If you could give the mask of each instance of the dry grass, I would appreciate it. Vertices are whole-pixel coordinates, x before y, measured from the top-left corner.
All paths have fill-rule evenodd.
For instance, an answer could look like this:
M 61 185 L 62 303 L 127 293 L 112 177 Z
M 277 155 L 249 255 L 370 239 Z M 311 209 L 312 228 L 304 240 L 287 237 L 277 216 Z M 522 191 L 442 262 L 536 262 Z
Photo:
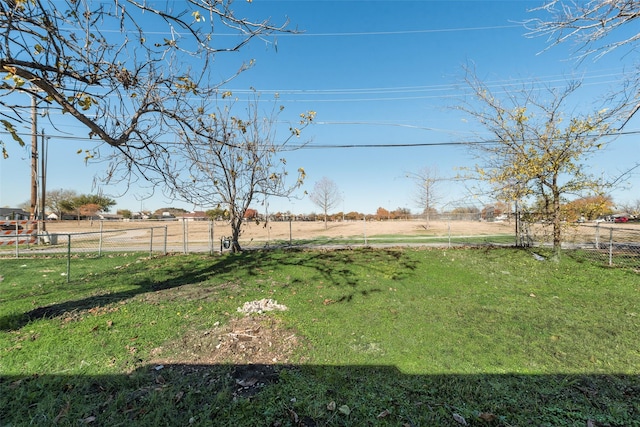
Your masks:
M 404 235 L 427 236 L 443 236 L 451 233 L 457 235 L 489 235 L 513 233 L 514 227 L 513 223 L 504 222 L 452 221 L 430 221 L 428 225 L 422 220 L 388 221 L 361 221 L 329 222 L 326 228 L 324 222 L 306 221 L 257 223 L 249 221 L 243 229 L 242 238 L 258 240 L 269 239 L 288 239 L 291 235 L 297 239 L 309 239 L 321 237 L 347 237 L 367 235 L 372 236 Z M 185 223 L 181 221 L 152 221 L 118 222 L 106 221 L 102 223 L 103 230 L 111 230 L 168 226 L 168 237 L 170 241 L 182 239 L 186 227 L 190 241 L 206 241 L 209 230 L 209 222 L 193 221 Z M 47 222 L 47 231 L 55 233 L 83 232 L 100 231 L 100 222 L 79 221 Z M 214 223 L 214 232 L 216 236 L 231 235 L 231 229 L 227 222 L 219 221 Z

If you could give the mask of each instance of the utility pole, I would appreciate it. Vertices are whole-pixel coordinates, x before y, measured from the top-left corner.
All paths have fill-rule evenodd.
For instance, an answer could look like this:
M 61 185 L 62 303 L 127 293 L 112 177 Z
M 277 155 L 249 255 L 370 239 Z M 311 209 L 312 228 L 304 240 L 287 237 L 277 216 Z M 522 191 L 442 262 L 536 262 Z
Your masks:
M 31 129 L 31 190 L 30 213 L 30 220 L 36 220 L 38 179 L 38 165 L 37 158 L 38 160 L 37 137 L 37 104 L 35 95 L 31 94 L 31 114 L 32 118 Z
M 46 163 L 47 151 L 45 135 L 44 128 L 41 131 L 41 145 L 40 156 L 41 160 L 40 167 L 41 182 L 40 201 L 40 212 L 42 216 L 42 225 L 41 232 L 46 232 L 46 227 L 45 208 L 46 202 L 45 198 L 46 192 Z

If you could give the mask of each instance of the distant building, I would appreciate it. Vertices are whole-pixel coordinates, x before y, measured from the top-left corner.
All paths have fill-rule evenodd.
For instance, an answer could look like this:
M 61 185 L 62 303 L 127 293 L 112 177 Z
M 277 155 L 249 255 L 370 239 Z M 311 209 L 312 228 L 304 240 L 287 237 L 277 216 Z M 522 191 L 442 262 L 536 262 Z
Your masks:
M 204 221 L 209 219 L 204 211 L 193 211 L 195 212 L 186 213 L 181 216 L 182 220 L 197 221 Z
M 0 220 L 28 220 L 30 215 L 29 213 L 20 208 L 0 208 Z
M 97 217 L 101 220 L 114 221 L 121 221 L 125 218 L 121 215 L 117 214 L 99 213 Z

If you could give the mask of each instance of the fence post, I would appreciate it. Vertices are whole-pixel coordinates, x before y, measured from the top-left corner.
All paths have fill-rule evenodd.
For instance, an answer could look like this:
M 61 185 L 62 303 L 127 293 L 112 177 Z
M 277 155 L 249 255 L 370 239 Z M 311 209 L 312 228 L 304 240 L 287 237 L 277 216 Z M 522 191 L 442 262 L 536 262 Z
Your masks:
M 101 219 L 100 223 L 99 236 L 99 241 L 98 256 L 101 257 L 103 240 L 103 222 Z
M 19 258 L 19 245 L 18 226 L 18 222 L 16 219 L 15 232 L 15 250 L 16 258 Z
M 209 232 L 208 235 L 209 252 L 211 256 L 212 255 L 214 254 L 214 231 L 215 225 L 214 220 L 209 220 L 208 225 Z
M 168 230 L 168 226 L 165 225 L 164 228 L 164 240 L 163 255 L 166 255 L 167 253 L 167 248 Z
M 292 244 L 292 218 L 290 215 L 289 220 L 289 230 L 290 234 L 289 243 L 290 247 Z
M 599 249 L 600 228 L 600 224 L 598 223 L 596 224 L 595 243 L 595 249 Z
M 613 259 L 612 261 L 613 255 L 613 228 L 610 228 L 609 248 L 609 266 L 612 266 L 613 264 Z
M 149 257 L 151 258 L 153 255 L 153 237 L 154 227 L 151 227 L 150 232 L 150 250 Z
M 70 269 L 71 249 L 71 234 L 67 234 L 67 242 L 68 240 L 67 247 L 67 283 L 71 282 L 70 281 Z
M 366 214 L 363 219 L 364 238 L 364 245 L 367 246 L 367 242 L 366 227 Z M 326 222 L 326 217 L 325 220 Z
M 187 222 L 185 218 L 184 217 L 182 222 L 183 234 L 183 253 L 186 254 L 188 253 L 188 245 L 187 238 L 188 240 L 188 235 L 187 226 L 188 228 Z

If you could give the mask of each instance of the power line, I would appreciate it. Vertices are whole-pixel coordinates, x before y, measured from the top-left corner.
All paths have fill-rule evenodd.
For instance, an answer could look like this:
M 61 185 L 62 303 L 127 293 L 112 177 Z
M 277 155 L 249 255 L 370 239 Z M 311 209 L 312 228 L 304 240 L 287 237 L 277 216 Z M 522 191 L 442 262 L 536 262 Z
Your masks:
M 287 144 L 286 147 L 292 150 L 303 149 L 367 148 L 404 148 L 419 147 L 442 146 L 451 146 L 497 144 L 501 140 L 488 140 L 450 141 L 444 141 L 417 143 L 405 143 L 353 144 Z M 64 135 L 49 135 L 47 137 L 53 139 L 70 140 L 83 142 L 104 143 L 102 140 L 85 137 L 81 137 Z M 627 131 L 615 132 L 601 137 L 605 138 L 610 137 L 636 135 L 640 134 L 640 130 Z M 156 144 L 161 145 L 183 145 L 183 143 L 176 141 L 157 141 Z M 0 131 L 0 134 L 11 135 L 8 131 Z M 134 144 L 141 141 L 130 141 Z M 422 128 L 425 130 L 431 130 L 428 128 Z
M 464 27 L 452 28 L 430 29 L 402 30 L 388 31 L 369 31 L 347 32 L 316 33 L 296 32 L 289 33 L 285 32 L 277 34 L 277 38 L 288 37 L 344 37 L 367 36 L 384 36 L 426 34 L 447 33 L 456 32 L 479 31 L 495 30 L 519 28 L 525 28 L 519 24 L 511 24 L 509 25 L 483 26 L 477 27 Z M 189 34 L 181 32 L 159 31 L 145 31 L 145 35 L 159 35 L 166 36 L 171 35 L 184 36 Z M 101 29 L 101 33 L 136 34 L 136 32 L 125 31 L 114 29 Z M 244 33 L 215 33 L 215 37 L 244 37 Z M 72 32 L 83 31 L 80 29 L 66 27 L 61 29 L 67 31 Z

